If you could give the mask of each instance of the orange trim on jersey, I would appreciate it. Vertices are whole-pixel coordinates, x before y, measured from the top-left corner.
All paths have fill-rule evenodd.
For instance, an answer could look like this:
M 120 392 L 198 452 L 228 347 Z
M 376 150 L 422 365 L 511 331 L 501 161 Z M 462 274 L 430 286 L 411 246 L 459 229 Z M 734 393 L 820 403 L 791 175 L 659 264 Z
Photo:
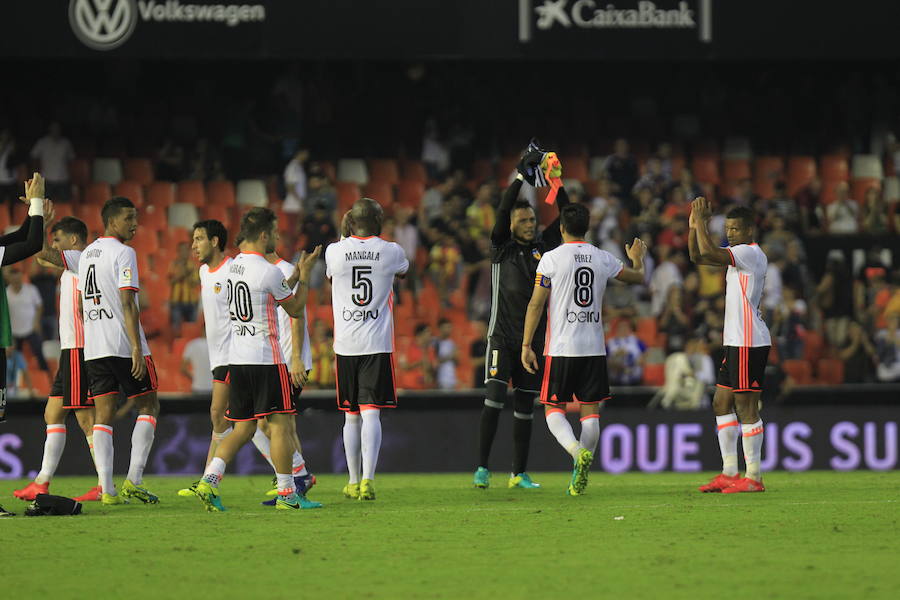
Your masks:
M 220 269 L 229 259 L 231 257 L 225 256 L 218 266 L 214 268 L 210 268 L 207 264 L 208 269 L 208 273 L 214 273 Z
M 730 422 L 719 425 L 717 425 L 717 431 L 719 431 L 725 428 L 726 428 L 739 425 L 739 422 L 736 420 Z
M 265 256 L 261 253 L 253 251 L 241 251 L 241 253 L 239 254 L 256 255 L 265 258 Z
M 379 410 L 379 409 L 376 405 L 364 404 L 359 404 L 360 412 L 362 412 L 374 410 Z
M 551 370 L 552 356 L 547 355 L 545 358 L 544 372 L 542 380 L 542 385 L 540 393 L 540 400 L 542 403 L 547 402 L 548 398 L 550 373 Z
M 275 301 L 273 296 L 268 295 L 266 304 L 267 320 L 269 328 L 269 341 L 273 356 L 273 363 L 277 364 L 282 363 L 283 365 L 285 359 L 282 355 L 280 345 L 278 342 L 279 336 L 278 324 L 274 305 Z
M 64 396 L 55 396 L 52 395 L 48 396 L 49 401 L 50 400 L 60 400 L 64 398 Z
M 274 414 L 296 414 L 296 409 L 290 409 L 286 410 L 271 411 L 264 413 L 255 414 L 254 419 L 244 419 L 243 421 L 255 420 L 264 417 Z
M 731 266 L 735 266 L 736 268 L 736 262 L 732 251 L 729 247 L 724 248 L 727 250 L 730 256 Z
M 64 434 L 66 433 L 66 429 L 65 427 L 59 428 L 60 427 L 57 427 L 53 428 L 47 428 L 46 431 L 47 434 L 56 433 L 60 433 Z
M 118 289 L 123 290 L 128 290 L 135 291 L 135 292 L 139 291 L 139 288 L 131 286 L 124 286 L 126 287 L 121 287 Z
M 353 235 L 349 236 L 355 239 L 362 240 L 366 240 L 374 238 L 380 237 L 375 235 L 364 237 Z
M 564 244 L 583 244 L 588 243 L 584 240 L 578 240 L 574 241 L 564 242 Z

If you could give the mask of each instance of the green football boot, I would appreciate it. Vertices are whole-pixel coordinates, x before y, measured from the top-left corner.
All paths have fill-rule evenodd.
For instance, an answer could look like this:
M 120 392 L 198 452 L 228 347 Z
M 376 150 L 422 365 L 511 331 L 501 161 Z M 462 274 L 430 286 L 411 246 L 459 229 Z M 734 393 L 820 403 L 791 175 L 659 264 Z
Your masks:
M 588 484 L 588 475 L 593 459 L 593 453 L 584 448 L 580 448 L 574 462 L 574 466 L 572 480 L 570 484 L 569 491 L 570 495 L 582 495 Z
M 490 480 L 491 476 L 489 470 L 483 467 L 479 467 L 475 472 L 473 481 L 474 487 L 481 489 L 486 489 L 490 487 Z
M 220 497 L 218 494 L 218 488 L 212 486 L 207 482 L 202 480 L 197 484 L 196 495 L 203 503 L 208 512 L 223 512 L 227 509 L 223 505 Z
M 131 482 L 127 478 L 124 482 L 120 491 L 121 495 L 126 499 L 134 498 L 146 504 L 155 504 L 159 502 L 159 497 L 147 490 L 146 488 L 140 487 Z
M 528 474 L 524 472 L 514 476 L 511 476 L 508 482 L 508 489 L 517 488 L 530 489 L 541 488 L 540 484 L 533 482 Z

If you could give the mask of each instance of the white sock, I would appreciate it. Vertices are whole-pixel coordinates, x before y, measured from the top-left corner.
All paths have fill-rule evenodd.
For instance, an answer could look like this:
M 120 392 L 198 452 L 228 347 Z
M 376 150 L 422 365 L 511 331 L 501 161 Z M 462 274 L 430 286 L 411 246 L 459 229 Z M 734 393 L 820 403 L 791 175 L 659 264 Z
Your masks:
M 41 468 L 34 481 L 39 484 L 48 483 L 54 475 L 65 446 L 66 438 L 66 428 L 65 424 L 48 424 L 46 427 L 46 437 Z
M 359 483 L 361 470 L 361 419 L 360 414 L 354 414 L 349 412 L 345 414 L 345 423 L 343 429 L 343 440 L 349 475 L 349 484 Z
M 270 440 L 266 436 L 261 429 L 257 428 L 257 429 L 252 439 L 254 445 L 265 459 L 269 463 L 273 470 L 275 469 L 274 464 L 271 459 Z
M 581 446 L 576 439 L 571 425 L 566 417 L 565 412 L 561 410 L 552 410 L 546 416 L 546 420 L 548 427 L 560 445 L 575 459 L 578 450 Z
M 224 460 L 218 457 L 214 457 L 207 466 L 203 476 L 202 480 L 208 483 L 213 487 L 218 487 L 219 484 L 223 477 L 226 466 Z
M 97 466 L 93 440 L 93 433 L 85 435 L 86 439 L 89 449 L 90 454 L 96 470 Z M 98 476 L 98 486 L 101 486 L 99 475 Z
M 362 423 L 361 430 L 362 456 L 362 479 L 374 479 L 379 454 L 382 438 L 382 429 L 380 419 L 380 409 L 369 409 L 361 412 Z
M 138 415 L 133 431 L 131 445 L 131 453 L 130 462 L 127 479 L 137 486 L 143 483 L 143 474 L 154 439 L 156 426 L 157 422 L 156 418 L 150 415 Z
M 306 468 L 304 459 L 302 455 L 299 451 L 294 451 L 292 458 L 292 472 L 293 476 L 303 476 L 308 474 L 308 470 Z
M 762 420 L 760 418 L 757 422 L 750 424 L 742 424 L 742 442 L 747 470 L 746 477 L 757 481 L 761 481 L 760 465 L 763 440 L 763 433 L 764 429 Z
M 284 474 L 276 473 L 277 485 L 279 495 L 289 495 L 294 493 L 294 483 L 292 474 Z
M 93 427 L 95 460 L 98 476 L 103 493 L 114 495 L 116 494 L 112 476 L 114 455 L 113 440 L 113 426 L 98 424 Z
M 723 462 L 723 474 L 731 477 L 738 475 L 738 466 L 737 445 L 739 430 L 739 423 L 737 415 L 734 412 L 726 415 L 716 416 L 717 432 L 721 454 Z
M 588 415 L 580 419 L 581 425 L 581 433 L 580 442 L 581 446 L 594 453 L 598 444 L 600 435 L 599 419 L 599 415 Z

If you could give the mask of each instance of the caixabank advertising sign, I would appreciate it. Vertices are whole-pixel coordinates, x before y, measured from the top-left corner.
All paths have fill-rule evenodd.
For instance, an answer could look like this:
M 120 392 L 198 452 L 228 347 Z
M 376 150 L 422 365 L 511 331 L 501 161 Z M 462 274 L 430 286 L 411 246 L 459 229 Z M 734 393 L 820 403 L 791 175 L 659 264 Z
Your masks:
M 891 470 L 900 467 L 898 452 L 900 409 L 891 407 L 838 407 L 764 410 L 765 431 L 762 466 L 764 471 L 851 470 Z M 706 412 L 672 412 L 610 409 L 601 416 L 602 429 L 593 469 L 611 474 L 627 472 L 687 472 L 714 471 L 722 468 L 713 416 Z M 404 410 L 402 406 L 383 415 L 383 446 L 378 470 L 388 472 L 470 472 L 476 462 L 478 410 Z M 202 469 L 209 443 L 210 429 L 208 414 L 166 414 L 164 405 L 146 472 L 155 474 L 194 475 Z M 32 477 L 41 464 L 45 425 L 38 415 L 17 416 L 13 410 L 8 423 L 0 427 L 0 479 Z M 332 410 L 315 410 L 297 417 L 306 460 L 316 472 L 344 472 L 346 468 L 342 443 L 343 416 Z M 571 469 L 571 461 L 548 431 L 540 413 L 535 419 L 529 470 L 556 471 Z M 85 441 L 72 421 L 59 474 L 89 474 L 94 471 Z M 128 467 L 131 418 L 116 423 L 115 450 L 116 473 L 124 473 Z M 268 466 L 251 445 L 246 445 L 228 471 L 246 474 L 267 472 Z M 509 419 L 502 419 L 493 462 L 501 471 L 511 462 Z

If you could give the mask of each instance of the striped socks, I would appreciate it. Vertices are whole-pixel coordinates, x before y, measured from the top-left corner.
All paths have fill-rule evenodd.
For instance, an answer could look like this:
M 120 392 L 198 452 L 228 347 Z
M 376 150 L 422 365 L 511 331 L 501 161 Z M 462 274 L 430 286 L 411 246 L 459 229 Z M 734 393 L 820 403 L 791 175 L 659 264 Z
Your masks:
M 755 481 L 761 481 L 761 476 L 760 467 L 764 428 L 762 420 L 760 419 L 751 424 L 742 424 L 742 442 L 747 470 L 746 477 Z
M 66 438 L 66 428 L 65 424 L 48 424 L 46 427 L 46 437 L 41 468 L 34 481 L 40 484 L 48 483 L 55 473 L 65 446 Z
M 717 432 L 721 454 L 723 462 L 723 474 L 732 477 L 738 474 L 737 444 L 740 425 L 736 414 L 732 412 L 726 415 L 716 416 Z

